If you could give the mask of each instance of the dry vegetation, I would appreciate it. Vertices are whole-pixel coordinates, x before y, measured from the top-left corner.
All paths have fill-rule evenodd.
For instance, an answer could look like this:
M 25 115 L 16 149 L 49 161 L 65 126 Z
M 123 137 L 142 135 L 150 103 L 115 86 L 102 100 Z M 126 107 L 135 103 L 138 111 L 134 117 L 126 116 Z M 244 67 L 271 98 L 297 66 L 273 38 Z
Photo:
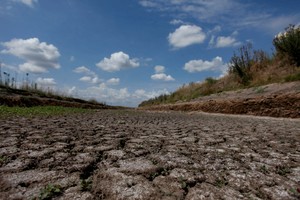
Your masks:
M 296 81 L 300 81 L 300 65 L 299 61 L 300 53 L 300 27 L 290 26 L 286 30 L 285 34 L 280 35 L 274 39 L 273 43 L 276 49 L 276 53 L 271 56 L 261 50 L 253 50 L 251 44 L 247 44 L 241 47 L 234 53 L 228 66 L 228 74 L 222 78 L 216 79 L 209 77 L 204 82 L 198 83 L 193 82 L 187 85 L 181 87 L 170 95 L 163 95 L 143 102 L 138 106 L 147 106 L 189 101 L 198 97 L 228 91 L 252 87 L 256 87 L 272 83 L 276 83 Z

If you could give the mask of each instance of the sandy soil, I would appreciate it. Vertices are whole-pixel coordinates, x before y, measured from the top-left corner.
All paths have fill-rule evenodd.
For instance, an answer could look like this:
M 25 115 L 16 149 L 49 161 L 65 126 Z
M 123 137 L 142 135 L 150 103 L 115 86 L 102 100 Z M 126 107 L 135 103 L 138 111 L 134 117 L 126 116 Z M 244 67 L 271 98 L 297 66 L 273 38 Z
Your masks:
M 278 83 L 257 87 L 233 91 L 224 92 L 201 97 L 188 102 L 180 102 L 173 104 L 158 105 L 158 106 L 142 107 L 139 109 L 150 110 L 157 110 L 161 111 L 164 110 L 187 111 L 201 111 L 213 113 L 240 114 L 263 116 L 281 117 L 296 118 L 300 118 L 300 80 L 295 82 L 285 83 Z
M 7 119 L 0 119 L 0 199 L 55 199 L 165 199 L 169 200 L 182 199 L 190 200 L 199 199 L 300 199 L 300 119 L 290 119 L 193 113 L 165 112 L 153 112 L 128 110 L 100 110 L 91 114 L 79 114 L 68 116 L 29 118 L 18 117 Z

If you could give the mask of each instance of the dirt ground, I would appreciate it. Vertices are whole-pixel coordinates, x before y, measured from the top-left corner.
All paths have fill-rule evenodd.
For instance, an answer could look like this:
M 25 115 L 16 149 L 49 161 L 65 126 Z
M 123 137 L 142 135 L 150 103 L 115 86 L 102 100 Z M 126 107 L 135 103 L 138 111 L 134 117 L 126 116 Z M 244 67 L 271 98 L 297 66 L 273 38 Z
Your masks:
M 41 117 L 30 118 L 18 117 L 6 119 L 0 119 L 0 199 L 103 199 L 164 199 L 169 200 L 184 199 L 188 200 L 209 199 L 300 199 L 300 119 L 289 119 L 247 116 L 238 116 L 200 113 L 158 112 L 127 110 L 100 110 L 93 113 L 78 114 L 69 116 Z
M 164 104 L 153 106 L 148 106 L 142 107 L 139 109 L 152 110 L 157 110 L 161 111 L 163 110 L 186 111 L 202 111 L 212 113 L 239 114 L 243 114 L 261 116 L 281 117 L 292 118 L 300 118 L 300 80 L 295 82 L 283 83 L 276 83 L 263 86 L 255 87 L 233 91 L 227 91 L 198 98 L 188 102 L 179 102 L 172 104 Z

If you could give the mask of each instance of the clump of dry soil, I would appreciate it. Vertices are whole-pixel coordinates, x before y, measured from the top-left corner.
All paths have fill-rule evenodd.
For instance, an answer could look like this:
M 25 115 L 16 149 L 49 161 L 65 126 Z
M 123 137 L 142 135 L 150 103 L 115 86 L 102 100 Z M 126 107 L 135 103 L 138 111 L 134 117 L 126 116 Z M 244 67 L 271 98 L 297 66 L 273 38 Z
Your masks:
M 20 117 L 5 119 L 0 119 L 0 199 L 37 199 L 43 195 L 48 195 L 54 199 L 175 199 L 291 199 L 300 199 L 300 194 L 297 190 L 300 186 L 300 119 L 280 119 L 256 117 L 234 116 L 197 113 L 159 112 L 115 110 L 101 110 L 94 113 L 75 114 L 68 116 L 24 118 Z

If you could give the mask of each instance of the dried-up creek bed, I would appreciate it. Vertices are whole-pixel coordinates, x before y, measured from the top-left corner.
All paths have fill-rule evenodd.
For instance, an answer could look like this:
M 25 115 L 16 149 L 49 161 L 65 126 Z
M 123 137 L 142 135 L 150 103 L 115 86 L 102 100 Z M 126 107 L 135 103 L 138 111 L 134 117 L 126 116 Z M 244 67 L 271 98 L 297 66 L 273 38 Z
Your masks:
M 40 198 L 67 199 L 188 199 L 300 199 L 300 177 L 300 119 L 279 119 L 263 117 L 239 116 L 193 113 L 165 112 L 153 112 L 128 110 L 100 110 L 93 113 L 76 114 L 67 116 L 37 117 L 29 118 L 19 117 L 0 119 L 0 199 L 36 199 Z

